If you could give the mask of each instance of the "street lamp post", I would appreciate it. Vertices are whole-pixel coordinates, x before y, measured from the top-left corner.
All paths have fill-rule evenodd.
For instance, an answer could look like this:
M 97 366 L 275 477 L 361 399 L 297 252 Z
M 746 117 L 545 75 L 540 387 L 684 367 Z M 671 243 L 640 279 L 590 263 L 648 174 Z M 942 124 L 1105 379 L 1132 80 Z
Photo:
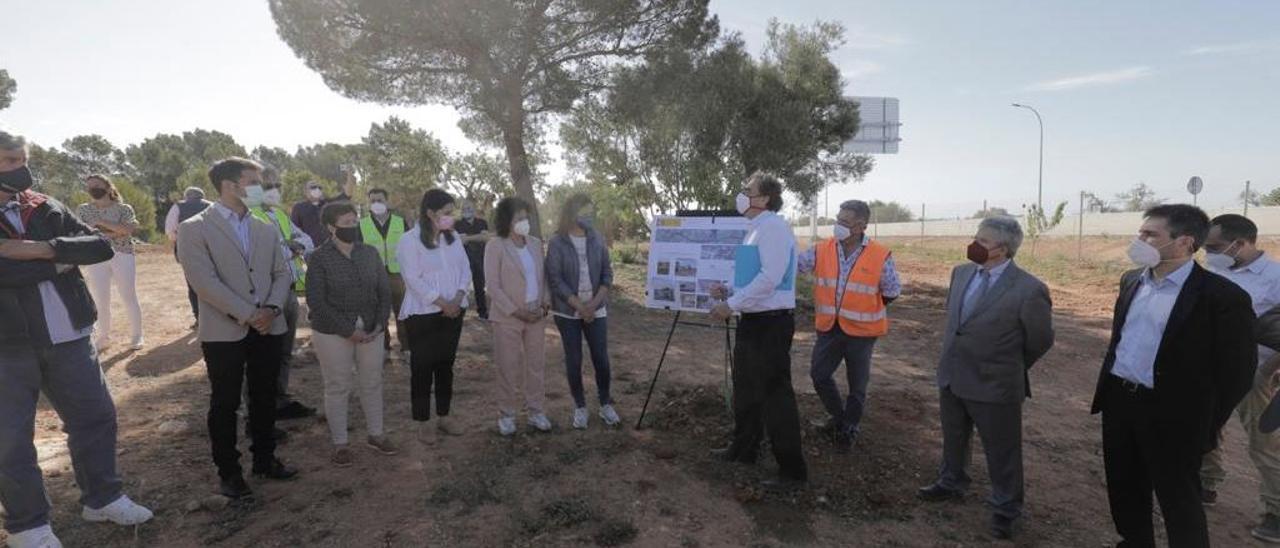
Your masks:
M 1043 213 L 1043 160 L 1044 130 L 1043 121 L 1039 112 L 1031 106 L 1017 103 L 1010 105 L 1017 108 L 1024 108 L 1030 110 L 1036 116 L 1039 126 L 1039 167 L 1038 194 L 1037 205 Z

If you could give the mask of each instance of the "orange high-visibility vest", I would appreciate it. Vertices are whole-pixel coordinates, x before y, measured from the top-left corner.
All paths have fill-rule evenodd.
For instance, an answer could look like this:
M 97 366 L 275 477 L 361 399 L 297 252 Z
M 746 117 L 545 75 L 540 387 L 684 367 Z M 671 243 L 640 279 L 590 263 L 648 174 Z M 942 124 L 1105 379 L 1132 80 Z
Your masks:
M 883 267 L 890 254 L 889 249 L 875 241 L 868 241 L 849 273 L 847 280 L 839 280 L 839 264 L 838 241 L 833 238 L 819 243 L 816 251 L 815 278 L 813 290 L 816 328 L 822 332 L 832 330 L 838 319 L 840 328 L 846 335 L 860 337 L 879 337 L 888 333 L 888 323 L 886 309 L 879 287 Z M 837 309 L 836 298 L 841 283 L 844 287 L 842 299 Z

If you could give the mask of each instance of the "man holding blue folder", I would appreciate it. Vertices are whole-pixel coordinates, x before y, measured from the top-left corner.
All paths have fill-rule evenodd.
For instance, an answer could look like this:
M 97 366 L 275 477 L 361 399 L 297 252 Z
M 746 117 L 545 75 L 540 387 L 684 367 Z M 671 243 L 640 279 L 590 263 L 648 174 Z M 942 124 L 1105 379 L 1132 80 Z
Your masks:
M 751 229 L 736 254 L 734 291 L 731 296 L 723 285 L 712 289 L 712 297 L 723 301 L 710 310 L 712 321 L 725 321 L 734 313 L 740 314 L 733 353 L 733 405 L 735 424 L 732 443 L 728 447 L 714 452 L 717 457 L 728 462 L 755 463 L 759 446 L 767 431 L 779 470 L 779 478 L 765 481 L 766 487 L 798 487 L 807 481 L 807 469 L 802 451 L 798 409 L 792 385 L 790 352 L 794 330 L 796 243 L 791 227 L 777 212 L 783 206 L 781 182 L 772 175 L 758 172 L 748 178 L 744 189 L 736 198 L 736 209 L 751 221 Z

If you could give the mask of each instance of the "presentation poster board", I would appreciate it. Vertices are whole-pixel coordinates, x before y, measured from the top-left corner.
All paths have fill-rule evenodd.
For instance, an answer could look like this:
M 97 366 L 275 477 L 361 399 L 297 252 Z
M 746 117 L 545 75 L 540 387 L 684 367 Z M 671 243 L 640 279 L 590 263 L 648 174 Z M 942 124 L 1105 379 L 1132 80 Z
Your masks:
M 710 297 L 710 288 L 718 282 L 733 290 L 735 251 L 745 239 L 749 230 L 749 220 L 739 216 L 656 216 L 654 220 L 647 269 L 646 306 L 650 308 L 700 312 L 708 312 L 716 302 Z

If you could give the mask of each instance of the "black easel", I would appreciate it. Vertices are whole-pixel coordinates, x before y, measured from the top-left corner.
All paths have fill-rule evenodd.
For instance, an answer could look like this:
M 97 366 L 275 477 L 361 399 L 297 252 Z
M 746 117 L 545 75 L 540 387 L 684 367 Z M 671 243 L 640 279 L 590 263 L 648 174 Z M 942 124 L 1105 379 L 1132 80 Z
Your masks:
M 680 321 L 681 311 L 677 309 L 653 377 L 640 415 L 635 427 L 638 430 L 642 429 L 642 424 L 666 356 L 677 325 L 681 324 L 714 329 L 721 327 L 711 324 Z M 711 217 L 713 220 L 718 217 L 734 217 L 741 216 L 736 210 L 678 210 L 676 217 Z M 725 381 L 728 385 L 733 365 L 732 346 L 730 331 L 735 329 L 727 319 L 723 327 L 725 331 Z
M 666 356 L 677 325 L 681 324 L 686 325 L 720 330 L 721 326 L 704 323 L 680 321 L 681 310 L 677 310 L 670 328 L 663 351 L 654 374 L 640 415 L 635 428 L 642 429 L 642 423 L 646 413 Z M 727 383 L 729 379 L 733 365 L 732 346 L 730 331 L 736 329 L 726 320 L 723 328 L 725 332 L 725 378 Z

